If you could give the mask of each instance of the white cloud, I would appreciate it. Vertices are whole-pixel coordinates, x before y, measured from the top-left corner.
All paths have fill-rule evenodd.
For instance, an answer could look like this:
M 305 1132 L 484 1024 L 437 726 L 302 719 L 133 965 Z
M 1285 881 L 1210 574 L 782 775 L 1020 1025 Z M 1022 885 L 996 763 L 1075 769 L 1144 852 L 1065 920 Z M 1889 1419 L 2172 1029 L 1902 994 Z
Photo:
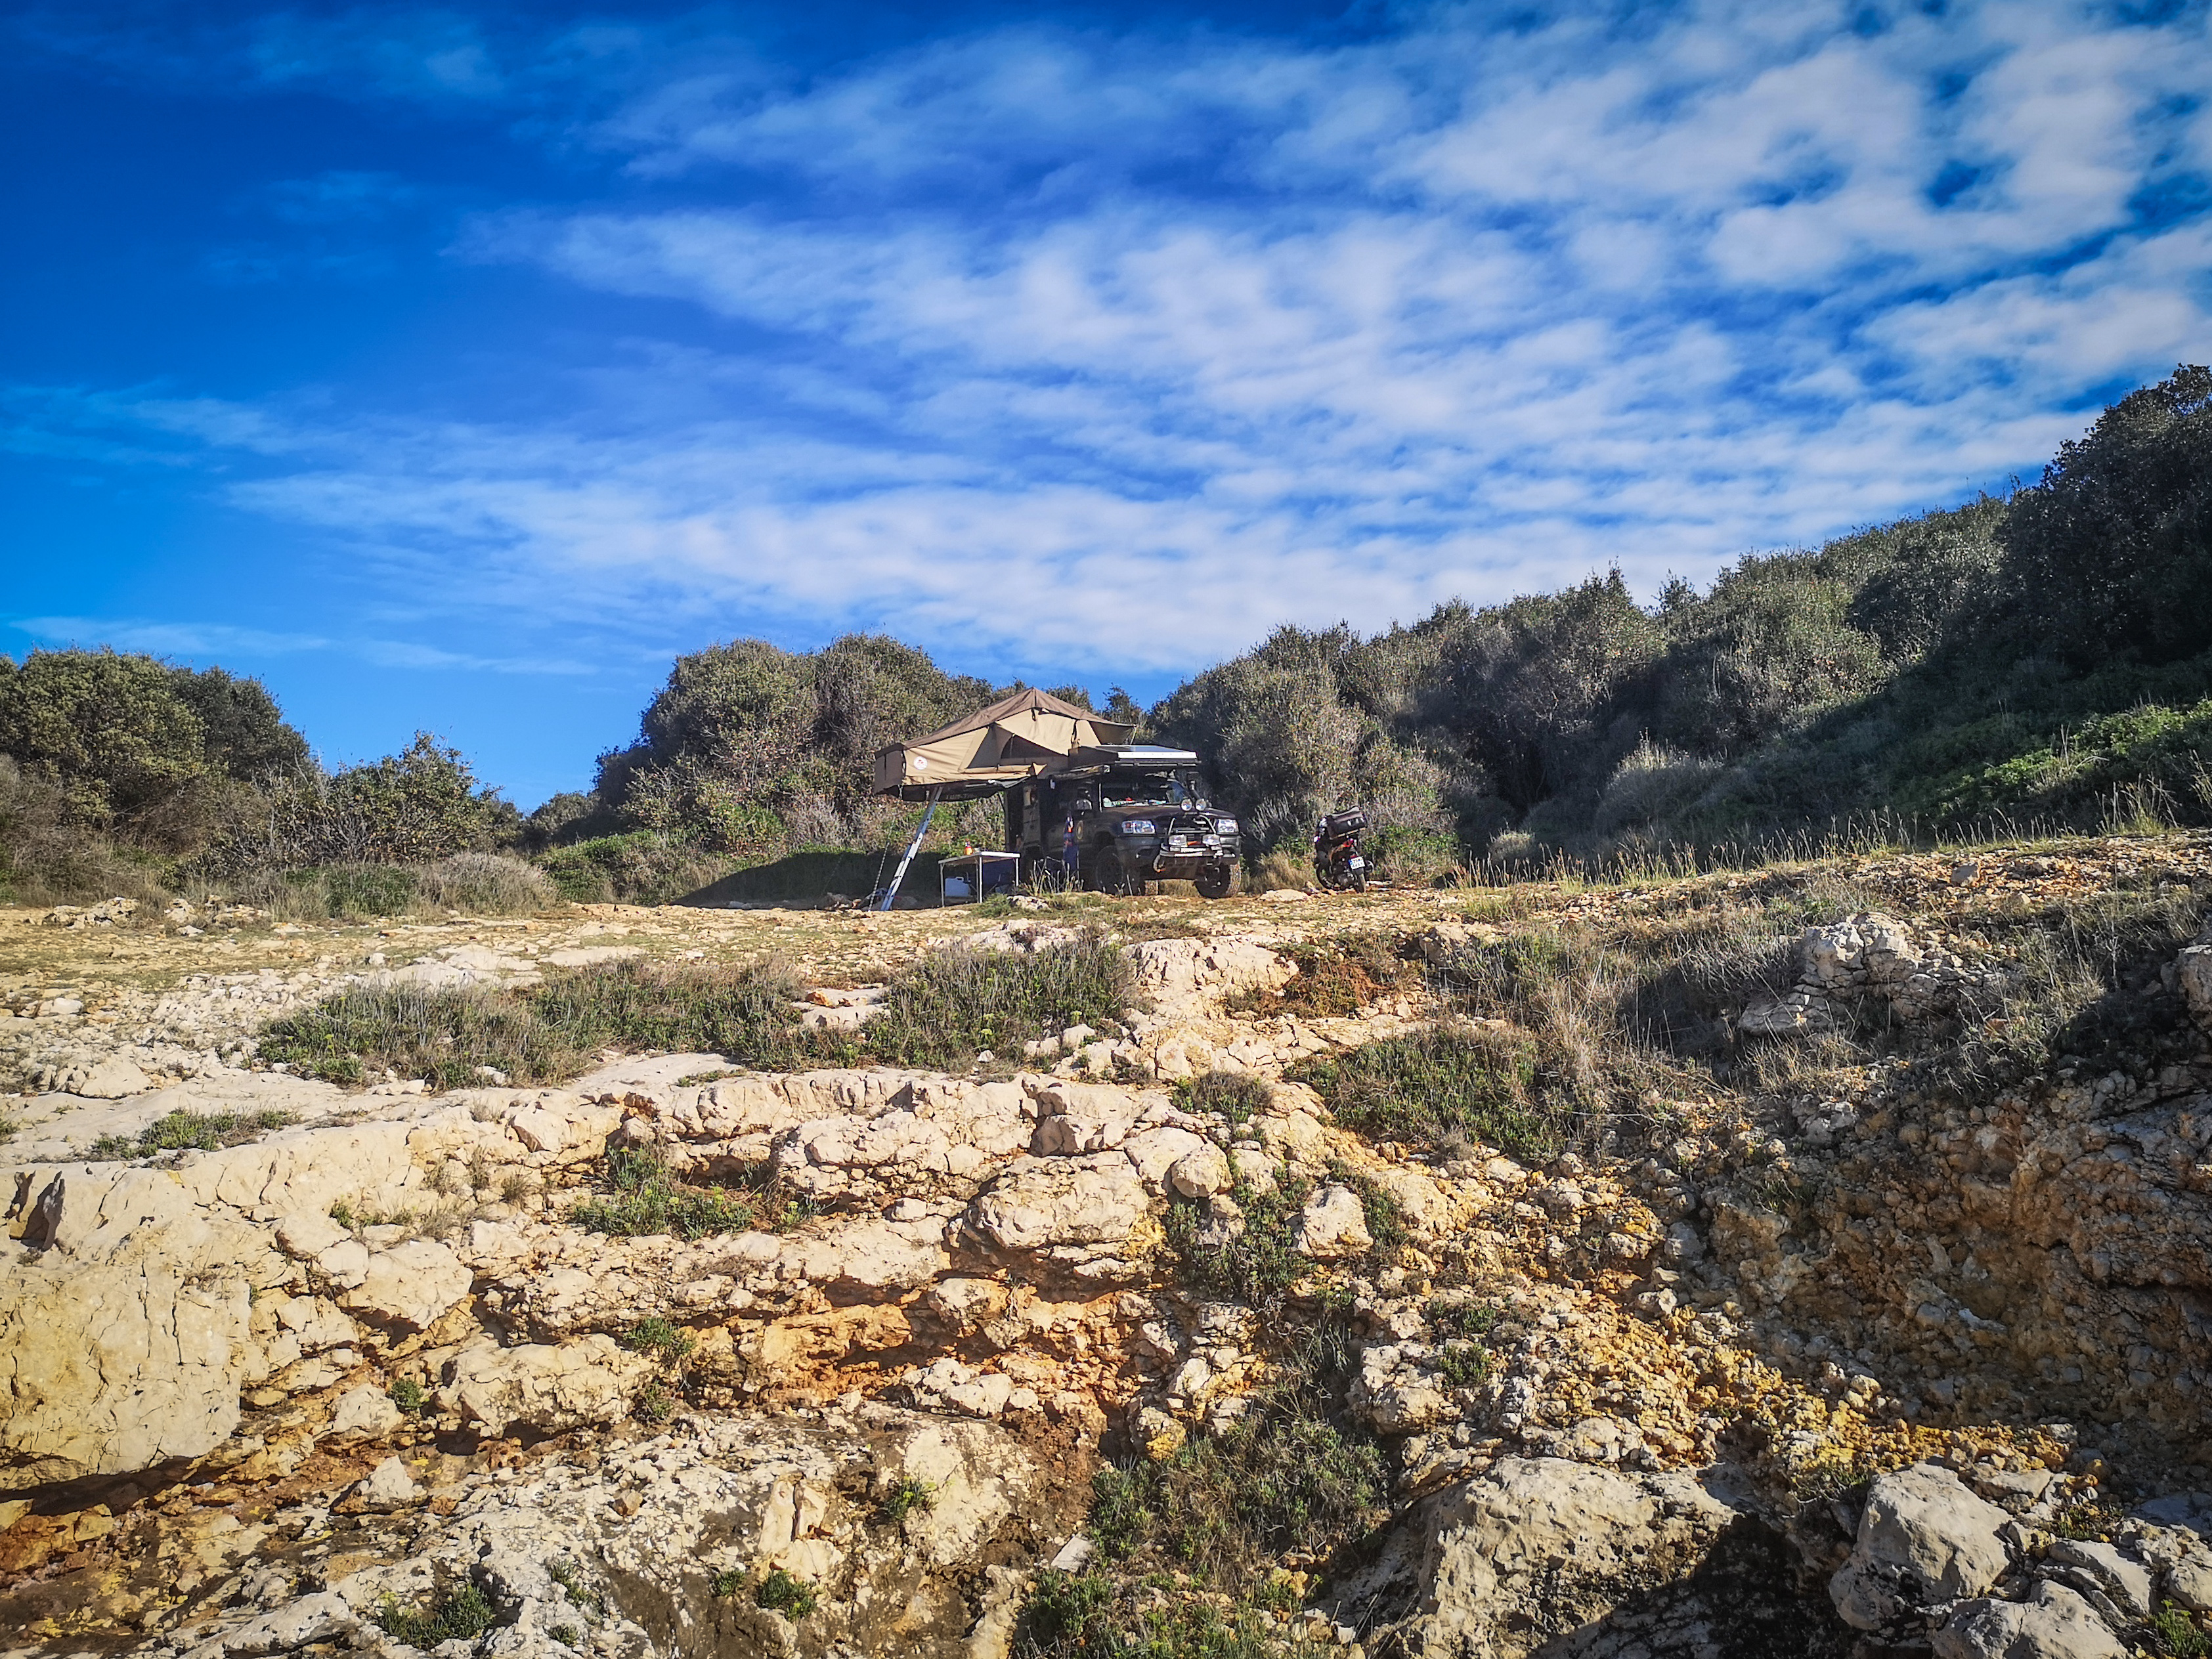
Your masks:
M 336 639 L 318 635 L 268 630 L 224 623 L 121 617 L 46 616 L 14 618 L 9 626 L 50 646 L 69 648 L 110 647 L 160 656 L 204 660 L 340 651 L 380 667 L 481 672 L 532 675 L 586 675 L 594 672 L 589 664 L 568 659 L 487 657 L 449 651 L 416 642 L 373 638 Z
M 1012 667 L 1060 659 L 1177 669 L 1244 646 L 1278 621 L 1406 620 L 1449 595 L 1488 601 L 1618 563 L 1645 591 L 1756 546 L 1804 542 L 2034 470 L 2112 385 L 2158 375 L 2212 341 L 2206 218 L 2144 222 L 2137 198 L 2209 160 L 2193 98 L 2212 77 L 2203 15 L 2136 26 L 2058 0 L 1909 10 L 1863 33 L 1859 6 L 1704 5 L 1628 17 L 1581 6 L 1519 30 L 1449 9 L 1362 45 L 1017 29 L 941 40 L 799 85 L 727 41 L 682 64 L 635 31 L 499 57 L 480 33 L 424 14 L 383 46 L 328 29 L 292 36 L 261 72 L 305 76 L 353 62 L 380 92 L 548 104 L 562 76 L 605 72 L 565 126 L 652 179 L 649 198 L 485 216 L 460 248 L 605 294 L 677 301 L 754 332 L 754 345 L 697 330 L 625 344 L 562 416 L 533 424 L 323 411 L 313 417 L 186 398 L 113 398 L 71 431 L 253 453 L 263 465 L 228 490 L 254 510 L 322 526 L 470 601 L 562 616 L 884 626 L 934 646 L 994 643 Z

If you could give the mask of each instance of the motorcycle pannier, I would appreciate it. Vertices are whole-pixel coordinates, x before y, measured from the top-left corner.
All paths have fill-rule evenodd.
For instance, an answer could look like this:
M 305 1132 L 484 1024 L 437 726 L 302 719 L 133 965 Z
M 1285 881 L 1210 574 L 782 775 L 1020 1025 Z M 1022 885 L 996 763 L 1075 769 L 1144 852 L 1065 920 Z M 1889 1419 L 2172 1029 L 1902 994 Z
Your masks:
M 1323 833 L 1332 838 L 1350 835 L 1365 830 L 1368 820 L 1364 809 L 1353 808 L 1330 815 L 1323 822 Z

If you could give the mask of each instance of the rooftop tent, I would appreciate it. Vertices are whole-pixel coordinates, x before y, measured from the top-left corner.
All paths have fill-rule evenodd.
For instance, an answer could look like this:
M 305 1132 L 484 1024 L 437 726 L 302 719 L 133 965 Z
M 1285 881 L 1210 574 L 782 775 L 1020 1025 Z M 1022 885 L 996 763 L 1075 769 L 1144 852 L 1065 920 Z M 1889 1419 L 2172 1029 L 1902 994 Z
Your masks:
M 985 796 L 1047 769 L 1059 769 L 1083 750 L 1126 743 L 1133 728 L 1127 723 L 1111 720 L 1036 690 L 1023 690 L 944 728 L 906 743 L 887 745 L 876 754 L 874 793 L 921 800 L 935 791 L 942 799 L 957 799 Z

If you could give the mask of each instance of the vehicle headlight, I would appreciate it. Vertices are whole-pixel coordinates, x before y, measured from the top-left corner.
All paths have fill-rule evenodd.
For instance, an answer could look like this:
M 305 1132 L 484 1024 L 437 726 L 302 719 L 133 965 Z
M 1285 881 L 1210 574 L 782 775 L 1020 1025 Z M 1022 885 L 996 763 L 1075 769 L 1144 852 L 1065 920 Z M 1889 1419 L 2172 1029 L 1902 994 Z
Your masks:
M 1236 833 L 1239 828 L 1237 821 L 1231 817 L 1217 820 L 1217 832 L 1224 834 Z
M 1133 835 L 1151 835 L 1156 833 L 1156 827 L 1153 821 L 1146 819 L 1125 820 L 1122 825 L 1123 833 Z

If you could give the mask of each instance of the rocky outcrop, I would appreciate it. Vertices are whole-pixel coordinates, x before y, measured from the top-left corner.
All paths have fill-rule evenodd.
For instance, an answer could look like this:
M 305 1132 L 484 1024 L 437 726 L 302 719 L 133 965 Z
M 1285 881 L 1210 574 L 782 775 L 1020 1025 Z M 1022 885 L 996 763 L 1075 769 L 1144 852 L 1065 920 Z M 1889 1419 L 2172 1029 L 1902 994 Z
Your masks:
M 1082 1496 L 1052 1480 L 1016 1439 L 993 1425 L 872 1406 L 778 1418 L 698 1419 L 586 1466 L 546 1462 L 514 1479 L 477 1481 L 446 1496 L 451 1512 L 418 1543 L 403 1533 L 323 1588 L 300 1593 L 270 1584 L 265 1604 L 223 1610 L 180 1628 L 144 1650 L 204 1659 L 240 1659 L 321 1644 L 389 1650 L 396 1618 L 429 1611 L 472 1589 L 495 1625 L 492 1652 L 565 1659 L 586 1644 L 615 1652 L 794 1652 L 802 1626 L 788 1608 L 763 1605 L 758 1587 L 777 1573 L 808 1594 L 804 1651 L 901 1654 L 958 1659 L 1006 1650 L 985 1644 L 1021 1578 L 990 1565 L 998 1555 L 1025 1559 L 1059 1547 Z M 372 1509 L 403 1504 L 423 1495 L 399 1458 L 371 1474 L 362 1496 Z M 921 1495 L 885 1519 L 884 1497 L 901 1489 Z
M 1418 1578 L 1427 1588 L 1421 1609 L 1395 1632 L 1407 1651 L 1427 1659 L 1520 1659 L 1565 1634 L 1593 1625 L 1632 1597 L 1692 1573 L 1739 1516 L 1737 1510 L 1684 1474 L 1633 1476 L 1562 1460 L 1506 1458 L 1490 1472 L 1430 1499 L 1418 1523 L 1427 1541 Z

